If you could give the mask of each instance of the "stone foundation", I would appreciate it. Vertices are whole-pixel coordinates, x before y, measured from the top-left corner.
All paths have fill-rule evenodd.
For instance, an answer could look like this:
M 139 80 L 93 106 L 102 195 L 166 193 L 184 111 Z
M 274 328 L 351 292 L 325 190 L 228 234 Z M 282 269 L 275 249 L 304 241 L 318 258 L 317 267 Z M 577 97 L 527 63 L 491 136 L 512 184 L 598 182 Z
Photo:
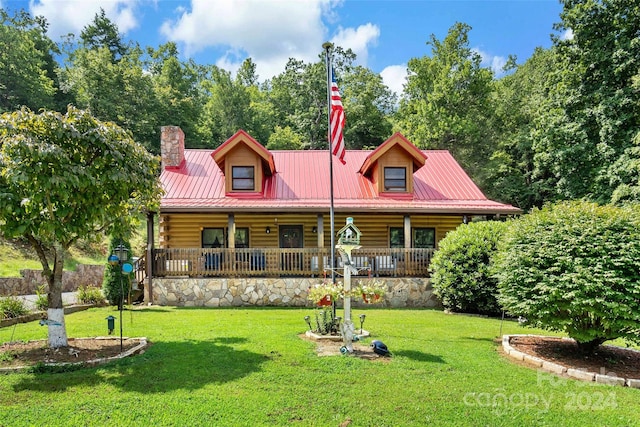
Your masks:
M 202 307 L 265 306 L 298 307 L 312 306 L 307 299 L 308 289 L 318 283 L 318 279 L 308 278 L 153 278 L 153 300 L 156 305 Z M 359 298 L 352 299 L 352 306 L 437 308 L 441 308 L 440 301 L 435 297 L 428 278 L 389 278 L 387 279 L 377 279 L 385 282 L 388 290 L 383 302 L 373 305 L 364 304 Z M 361 279 L 364 284 L 371 279 Z

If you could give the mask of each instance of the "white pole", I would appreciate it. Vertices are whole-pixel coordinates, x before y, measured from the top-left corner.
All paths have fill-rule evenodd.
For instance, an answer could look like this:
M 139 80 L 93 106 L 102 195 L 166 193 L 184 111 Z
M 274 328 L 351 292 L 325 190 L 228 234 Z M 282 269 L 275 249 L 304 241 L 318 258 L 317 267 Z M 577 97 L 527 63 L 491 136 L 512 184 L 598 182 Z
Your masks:
M 344 311 L 343 330 L 344 342 L 348 352 L 353 353 L 353 335 L 355 331 L 351 317 L 351 299 L 350 295 L 351 289 L 351 266 L 345 263 L 344 268 L 344 289 L 345 293 L 344 300 Z M 348 258 L 351 259 L 350 252 Z

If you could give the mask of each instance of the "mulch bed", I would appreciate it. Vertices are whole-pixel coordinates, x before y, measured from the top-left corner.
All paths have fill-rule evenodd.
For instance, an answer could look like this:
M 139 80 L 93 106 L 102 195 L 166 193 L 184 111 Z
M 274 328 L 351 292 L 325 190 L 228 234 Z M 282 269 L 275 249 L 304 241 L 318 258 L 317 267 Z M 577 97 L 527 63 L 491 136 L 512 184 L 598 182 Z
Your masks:
M 579 369 L 600 374 L 605 374 L 623 378 L 640 379 L 640 351 L 624 348 L 605 345 L 601 346 L 592 354 L 586 356 L 580 353 L 575 341 L 552 337 L 524 336 L 516 336 L 511 338 L 510 345 L 518 351 L 570 368 Z
M 344 345 L 342 341 L 321 340 L 321 339 L 317 340 L 309 337 L 304 334 L 300 334 L 299 337 L 304 340 L 316 343 L 316 353 L 320 356 L 331 356 L 342 355 L 340 348 Z M 353 352 L 348 355 L 349 356 L 357 357 L 368 360 L 373 360 L 390 361 L 389 357 L 381 356 L 373 352 L 373 350 L 370 346 L 354 342 L 353 345 Z
M 46 340 L 41 340 L 25 342 L 13 342 L 0 345 L 0 368 L 8 368 L 22 366 L 33 366 L 39 363 L 71 363 L 86 362 L 121 355 L 120 338 L 108 339 L 89 338 L 79 339 L 69 338 L 68 342 L 69 346 L 56 349 L 48 348 Z M 124 339 L 122 348 L 124 352 L 134 347 L 140 343 L 140 339 Z

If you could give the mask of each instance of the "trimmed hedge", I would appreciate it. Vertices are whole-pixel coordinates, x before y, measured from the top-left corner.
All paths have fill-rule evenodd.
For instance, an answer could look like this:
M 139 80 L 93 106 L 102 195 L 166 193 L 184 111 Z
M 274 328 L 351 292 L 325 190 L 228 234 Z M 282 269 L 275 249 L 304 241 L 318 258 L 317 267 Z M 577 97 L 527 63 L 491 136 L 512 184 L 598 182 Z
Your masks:
M 439 244 L 439 248 L 435 253 L 431 263 L 431 282 L 435 293 L 441 300 L 444 307 L 452 311 L 492 315 L 500 314 L 501 309 L 497 299 L 497 279 L 491 274 L 490 267 L 491 256 L 496 249 L 497 242 L 507 227 L 505 222 L 488 221 L 462 225 L 448 234 Z
M 590 352 L 606 341 L 622 337 L 634 342 L 640 342 L 640 211 L 637 206 L 623 208 L 584 202 L 564 202 L 537 210 L 513 222 L 506 233 L 495 260 L 496 275 L 499 280 L 500 301 L 510 314 L 525 317 L 532 326 L 563 332 L 576 340 L 583 351 Z

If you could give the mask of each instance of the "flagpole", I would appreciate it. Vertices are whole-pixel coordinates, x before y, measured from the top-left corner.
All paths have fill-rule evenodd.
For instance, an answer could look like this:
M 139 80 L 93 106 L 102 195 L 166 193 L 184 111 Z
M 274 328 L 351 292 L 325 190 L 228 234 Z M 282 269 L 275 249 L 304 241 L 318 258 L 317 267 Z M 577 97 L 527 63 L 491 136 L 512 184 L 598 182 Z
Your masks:
M 328 126 L 327 135 L 329 159 L 330 187 L 330 254 L 331 276 L 332 283 L 336 283 L 335 270 L 335 225 L 334 200 L 333 167 L 333 159 L 331 141 L 331 67 L 330 50 L 333 45 L 329 42 L 325 42 L 322 46 L 325 50 L 326 56 L 327 80 L 327 122 Z

